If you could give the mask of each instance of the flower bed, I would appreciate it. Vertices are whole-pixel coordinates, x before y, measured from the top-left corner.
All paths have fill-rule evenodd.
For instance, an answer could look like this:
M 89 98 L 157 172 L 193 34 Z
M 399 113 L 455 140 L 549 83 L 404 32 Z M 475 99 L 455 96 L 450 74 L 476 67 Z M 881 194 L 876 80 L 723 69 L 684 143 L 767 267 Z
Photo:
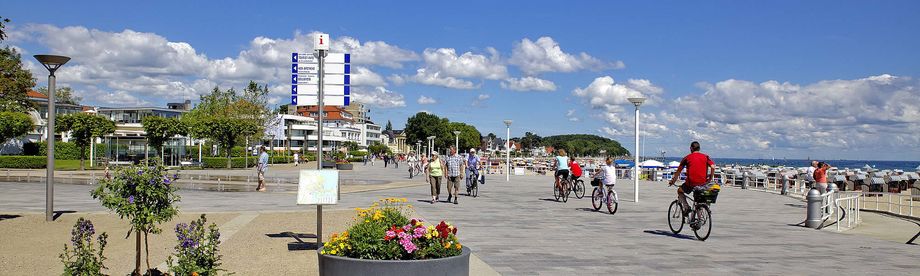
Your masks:
M 452 275 L 465 275 L 468 271 L 470 251 L 462 246 L 458 240 L 456 227 L 444 221 L 434 224 L 426 224 L 424 220 L 417 218 L 409 219 L 406 215 L 412 207 L 406 203 L 406 199 L 387 198 L 374 203 L 370 208 L 356 208 L 357 214 L 352 225 L 342 233 L 334 233 L 321 249 L 319 255 L 320 275 L 349 275 L 369 273 L 406 275 L 436 269 L 441 273 Z

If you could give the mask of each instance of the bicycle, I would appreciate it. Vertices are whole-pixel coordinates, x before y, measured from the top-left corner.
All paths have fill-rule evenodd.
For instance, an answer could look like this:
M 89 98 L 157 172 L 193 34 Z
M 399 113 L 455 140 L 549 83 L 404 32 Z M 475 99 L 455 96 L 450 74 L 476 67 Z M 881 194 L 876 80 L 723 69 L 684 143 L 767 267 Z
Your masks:
M 472 169 L 474 170 L 469 170 L 474 173 L 471 173 L 467 178 L 466 182 L 467 188 L 467 192 L 468 196 L 477 197 L 478 197 L 479 175 L 480 175 L 478 170 Z
M 570 192 L 574 192 L 575 195 L 577 199 L 581 199 L 584 197 L 585 193 L 585 188 L 583 180 L 581 180 L 579 176 L 578 180 L 572 181 L 572 177 L 571 175 L 569 180 L 570 186 L 568 187 Z
M 591 185 L 595 187 L 592 193 L 592 205 L 595 211 L 599 211 L 602 205 L 606 205 L 608 210 L 611 215 L 615 214 L 618 208 L 618 197 L 616 191 L 612 188 L 616 185 L 606 185 L 598 182 L 596 187 L 593 181 Z M 602 186 L 606 188 L 606 193 L 603 191 L 605 190 Z
M 563 191 L 559 191 L 559 187 L 556 186 L 554 181 L 554 197 L 556 201 L 559 201 L 561 197 L 562 201 L 563 202 L 567 202 L 570 191 L 571 184 L 569 179 L 566 177 L 562 179 L 560 179 L 560 183 L 562 187 Z
M 695 235 L 699 240 L 704 241 L 710 236 L 712 224 L 711 213 L 709 205 L 715 202 L 718 195 L 718 190 L 709 190 L 708 188 L 704 190 L 694 190 L 692 200 L 688 196 L 687 200 L 692 202 L 692 204 L 688 203 L 689 222 L 687 222 L 688 216 L 684 214 L 680 205 L 679 199 L 673 200 L 669 207 L 668 216 L 669 227 L 674 234 L 678 234 L 682 230 L 685 223 L 688 223 Z M 679 225 L 676 220 L 680 219 Z M 709 185 L 704 186 L 709 188 Z

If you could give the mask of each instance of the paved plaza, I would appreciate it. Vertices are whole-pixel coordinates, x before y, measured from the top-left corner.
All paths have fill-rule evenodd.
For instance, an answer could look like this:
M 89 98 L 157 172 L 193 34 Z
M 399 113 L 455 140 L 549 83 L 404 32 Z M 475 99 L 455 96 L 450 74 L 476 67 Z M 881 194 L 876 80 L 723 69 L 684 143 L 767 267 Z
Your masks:
M 713 231 L 706 242 L 697 241 L 687 226 L 678 236 L 670 233 L 666 218 L 667 206 L 675 197 L 675 190 L 660 182 L 641 182 L 640 203 L 633 202 L 632 182 L 622 179 L 617 187 L 621 203 L 615 215 L 593 211 L 589 197 L 580 200 L 573 197 L 566 204 L 552 199 L 551 178 L 547 176 L 512 176 L 508 183 L 503 175 L 489 175 L 477 198 L 461 196 L 459 205 L 444 203 L 429 204 L 429 188 L 422 178 L 407 179 L 404 166 L 397 169 L 385 168 L 356 165 L 356 171 L 343 173 L 343 178 L 386 180 L 363 185 L 390 185 L 385 189 L 356 190 L 344 193 L 339 205 L 325 207 L 327 232 L 344 230 L 353 207 L 365 207 L 375 200 L 385 197 L 407 197 L 419 215 L 430 221 L 448 220 L 458 226 L 461 242 L 470 247 L 484 264 L 473 270 L 477 275 L 497 272 L 506 275 L 667 274 L 847 274 L 916 275 L 920 269 L 920 246 L 859 235 L 809 229 L 795 225 L 805 220 L 802 200 L 774 194 L 747 190 L 724 189 L 713 208 Z M 272 239 L 264 234 L 286 231 L 314 234 L 315 207 L 296 206 L 293 192 L 222 192 L 182 190 L 180 207 L 187 221 L 191 213 L 215 213 L 214 221 L 237 234 L 229 238 L 223 251 L 230 266 L 247 276 L 257 272 L 252 265 L 239 265 L 234 263 L 248 261 L 241 256 L 252 256 L 279 273 L 314 274 L 315 257 L 300 250 L 289 250 L 291 239 Z M 44 209 L 44 186 L 39 183 L 0 183 L 0 214 L 26 217 L 0 220 L 0 231 L 36 216 Z M 98 218 L 105 216 L 106 210 L 89 196 L 90 185 L 56 185 L 56 210 L 76 211 L 61 215 L 68 220 L 87 213 Z M 273 261 L 288 260 L 296 270 L 278 270 Z M 52 244 L 56 250 L 66 241 L 67 227 L 57 226 L 64 238 Z M 289 173 L 296 169 L 278 167 L 275 172 Z M 442 188 L 442 201 L 448 197 Z M 55 258 L 59 251 L 49 252 Z

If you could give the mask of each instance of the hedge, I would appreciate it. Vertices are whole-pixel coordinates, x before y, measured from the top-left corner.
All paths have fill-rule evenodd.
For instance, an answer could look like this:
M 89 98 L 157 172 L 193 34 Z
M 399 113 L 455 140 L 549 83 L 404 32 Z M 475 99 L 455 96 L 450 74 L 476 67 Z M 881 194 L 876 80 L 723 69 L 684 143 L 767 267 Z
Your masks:
M 352 158 L 348 158 L 347 161 L 352 162 L 363 162 L 364 159 L 361 157 L 350 157 Z
M 349 155 L 357 157 L 362 157 L 368 154 L 367 153 L 366 151 L 349 151 Z
M 47 156 L 0 156 L 0 168 L 28 169 L 37 169 L 46 168 L 47 162 Z
M 76 146 L 76 144 L 69 142 L 55 141 L 55 160 L 80 160 L 80 147 Z M 31 142 L 23 144 L 23 155 L 28 156 L 47 156 L 47 144 L 45 141 L 36 143 Z M 106 156 L 106 144 L 98 144 L 94 145 L 95 157 L 102 157 Z M 86 160 L 89 160 L 89 146 L 87 146 L 87 153 Z
M 205 168 L 227 168 L 227 158 L 223 157 L 202 157 L 202 166 Z M 231 158 L 231 168 L 244 168 L 244 164 L 246 163 L 246 157 L 235 157 Z M 254 167 L 258 160 L 257 158 L 253 157 L 248 158 L 248 167 Z

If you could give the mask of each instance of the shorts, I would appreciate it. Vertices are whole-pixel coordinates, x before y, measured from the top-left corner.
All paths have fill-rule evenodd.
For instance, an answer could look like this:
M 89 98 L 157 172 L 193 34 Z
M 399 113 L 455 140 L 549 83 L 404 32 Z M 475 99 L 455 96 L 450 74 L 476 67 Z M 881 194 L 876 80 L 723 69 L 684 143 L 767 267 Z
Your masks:
M 264 181 L 265 179 L 265 173 L 263 171 L 259 171 L 258 174 L 258 180 L 260 181 Z
M 563 179 L 569 176 L 569 170 L 557 170 L 555 173 L 555 177 L 562 177 Z
M 699 190 L 700 191 L 705 190 L 708 185 L 705 184 L 701 185 L 695 185 L 697 186 L 692 185 L 687 182 L 684 182 L 680 187 L 684 193 L 685 194 L 690 194 L 691 192 Z

